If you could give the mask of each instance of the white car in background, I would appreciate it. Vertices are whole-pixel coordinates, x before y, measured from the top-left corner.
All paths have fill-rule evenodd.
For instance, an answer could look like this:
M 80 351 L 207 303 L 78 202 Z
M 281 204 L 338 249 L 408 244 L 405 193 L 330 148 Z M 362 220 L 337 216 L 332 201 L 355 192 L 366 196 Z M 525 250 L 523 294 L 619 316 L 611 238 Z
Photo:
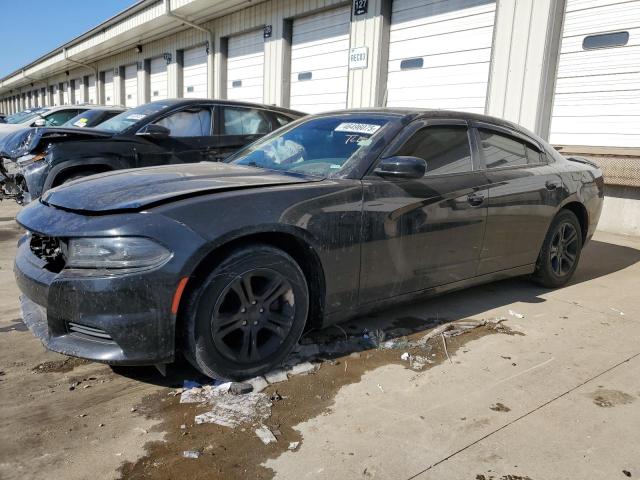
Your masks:
M 67 106 L 45 107 L 28 109 L 6 117 L 6 123 L 0 123 L 0 140 L 10 133 L 28 127 L 61 126 L 72 118 L 88 110 L 96 108 L 96 105 L 74 105 L 72 106 Z

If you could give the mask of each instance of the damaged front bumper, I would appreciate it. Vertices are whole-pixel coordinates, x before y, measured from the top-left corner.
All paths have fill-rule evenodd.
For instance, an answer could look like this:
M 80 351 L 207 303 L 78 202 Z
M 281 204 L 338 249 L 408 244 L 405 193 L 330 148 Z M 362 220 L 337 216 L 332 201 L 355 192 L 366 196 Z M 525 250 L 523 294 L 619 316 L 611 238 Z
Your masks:
M 17 220 L 30 232 L 20 239 L 14 269 L 17 284 L 22 293 L 21 302 L 24 322 L 31 331 L 50 350 L 68 355 L 116 365 L 154 365 L 173 362 L 175 352 L 176 315 L 172 311 L 173 296 L 180 279 L 194 268 L 190 261 L 195 249 L 201 247 L 203 240 L 176 222 L 163 216 L 150 214 L 130 214 L 89 217 L 46 206 L 38 202 L 34 202 L 22 211 Z M 52 268 L 51 263 L 37 254 L 32 243 L 33 237 L 62 238 L 86 235 L 101 236 L 140 236 L 142 228 L 148 229 L 146 233 L 163 233 L 164 244 L 175 253 L 168 262 L 158 267 L 117 273 L 84 269 Z
M 43 183 L 48 171 L 48 165 L 44 162 L 34 162 L 30 160 L 31 156 L 27 157 L 29 158 L 16 160 L 8 158 L 2 158 L 0 164 L 0 199 L 12 199 L 21 205 L 25 205 L 40 194 L 42 189 L 37 186 Z M 38 191 L 35 196 L 31 192 Z

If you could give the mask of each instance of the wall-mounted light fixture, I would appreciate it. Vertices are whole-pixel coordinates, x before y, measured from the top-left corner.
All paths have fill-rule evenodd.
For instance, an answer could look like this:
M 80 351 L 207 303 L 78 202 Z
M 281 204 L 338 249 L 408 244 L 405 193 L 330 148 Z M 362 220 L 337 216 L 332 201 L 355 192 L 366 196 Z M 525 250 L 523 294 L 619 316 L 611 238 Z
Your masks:
M 139 44 L 135 46 L 135 50 L 137 54 L 142 53 L 142 45 Z
M 168 52 L 163 54 L 163 58 L 166 62 L 166 63 L 168 66 L 171 62 L 172 58 L 172 54 Z

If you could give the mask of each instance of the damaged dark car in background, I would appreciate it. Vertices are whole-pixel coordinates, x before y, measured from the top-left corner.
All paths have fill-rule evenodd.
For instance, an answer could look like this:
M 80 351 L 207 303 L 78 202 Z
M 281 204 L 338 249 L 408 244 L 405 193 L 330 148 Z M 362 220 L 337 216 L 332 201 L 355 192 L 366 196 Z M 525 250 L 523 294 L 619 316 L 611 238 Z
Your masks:
M 27 233 L 20 241 L 15 267 L 25 322 L 50 350 L 112 364 L 161 365 L 172 362 L 179 350 L 205 375 L 217 378 L 242 378 L 265 373 L 283 361 L 298 341 L 305 328 L 321 327 L 396 302 L 514 276 L 528 275 L 547 288 L 567 284 L 578 263 L 582 247 L 594 233 L 603 203 L 603 178 L 599 168 L 579 159 L 566 159 L 538 137 L 509 122 L 467 113 L 381 109 L 326 114 L 302 119 L 250 145 L 222 163 L 204 163 L 130 170 L 88 178 L 50 190 L 16 217 Z
M 5 140 L 0 148 L 2 163 L 0 170 L 2 196 L 13 198 L 22 205 L 40 196 L 50 188 L 84 177 L 115 170 L 160 165 L 206 161 L 218 161 L 264 135 L 305 115 L 295 111 L 240 102 L 188 99 L 157 101 L 125 111 L 100 123 L 93 128 L 82 128 L 88 121 L 81 124 L 82 119 L 76 120 L 73 126 L 30 130 L 16 134 Z

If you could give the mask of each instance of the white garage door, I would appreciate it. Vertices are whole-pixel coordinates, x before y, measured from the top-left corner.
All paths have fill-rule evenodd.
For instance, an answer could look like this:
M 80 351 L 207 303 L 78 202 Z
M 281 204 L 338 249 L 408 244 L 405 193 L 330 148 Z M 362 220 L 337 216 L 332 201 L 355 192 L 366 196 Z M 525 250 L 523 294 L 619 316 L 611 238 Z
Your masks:
M 294 20 L 291 53 L 291 83 L 290 108 L 310 113 L 346 108 L 348 83 L 348 59 L 350 24 L 350 7 L 343 7 Z
M 60 85 L 56 84 L 53 89 L 53 105 L 56 106 L 60 105 L 60 97 L 59 86 Z
M 124 91 L 125 91 L 125 107 L 134 107 L 138 105 L 137 96 L 138 87 L 137 74 L 137 65 L 129 65 L 125 67 Z
M 207 86 L 208 82 L 207 69 L 207 54 L 205 46 L 200 46 L 188 50 L 184 50 L 183 63 L 183 98 L 207 98 Z
M 96 79 L 94 75 L 92 75 L 88 77 L 88 84 L 87 93 L 88 97 L 87 99 L 87 103 L 92 104 L 97 104 L 97 102 Z
M 387 89 L 387 105 L 397 107 L 416 107 L 460 110 L 484 114 L 487 92 L 496 5 L 494 0 L 394 0 L 392 6 Z
M 114 75 L 112 70 L 104 71 L 104 105 L 115 105 L 115 100 L 114 83 L 113 79 Z
M 229 38 L 228 42 L 227 63 L 227 99 L 240 100 L 259 103 L 263 102 L 264 95 L 263 91 L 264 73 L 264 40 L 262 29 L 249 33 Z
M 640 1 L 610 0 L 605 1 L 568 0 L 557 77 L 551 126 L 550 142 L 557 145 L 640 147 Z
M 84 101 L 82 93 L 82 87 L 81 80 L 82 79 L 78 78 L 73 81 L 74 87 L 74 102 L 75 104 L 79 104 L 83 102 Z
M 159 100 L 168 98 L 168 80 L 166 60 L 162 57 L 151 59 L 150 70 L 150 83 L 151 101 Z

